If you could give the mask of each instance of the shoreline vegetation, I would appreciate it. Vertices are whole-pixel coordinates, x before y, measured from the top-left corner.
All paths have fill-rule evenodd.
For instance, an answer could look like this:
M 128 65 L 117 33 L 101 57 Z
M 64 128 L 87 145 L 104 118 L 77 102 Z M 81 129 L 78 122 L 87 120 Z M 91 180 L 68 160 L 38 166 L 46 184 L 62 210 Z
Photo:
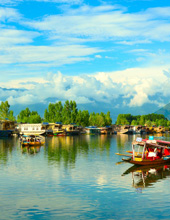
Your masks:
M 63 124 L 75 124 L 82 127 L 93 126 L 101 127 L 115 125 L 118 127 L 127 125 L 132 126 L 138 126 L 157 127 L 162 126 L 167 128 L 168 131 L 170 126 L 170 122 L 164 115 L 160 114 L 156 114 L 154 113 L 146 115 L 138 115 L 134 116 L 130 114 L 119 114 L 115 123 L 112 123 L 112 119 L 110 115 L 110 110 L 106 114 L 102 112 L 98 113 L 93 112 L 91 113 L 87 110 L 79 110 L 75 101 L 66 100 L 64 104 L 60 101 L 54 103 L 50 103 L 47 108 L 44 112 L 44 117 L 42 118 L 37 111 L 31 111 L 28 107 L 23 110 L 21 110 L 19 114 L 15 117 L 13 112 L 10 108 L 10 104 L 6 101 L 4 102 L 2 101 L 0 105 L 0 120 L 8 119 L 15 122 L 20 123 L 44 123 L 42 122 L 54 123 L 59 122 Z

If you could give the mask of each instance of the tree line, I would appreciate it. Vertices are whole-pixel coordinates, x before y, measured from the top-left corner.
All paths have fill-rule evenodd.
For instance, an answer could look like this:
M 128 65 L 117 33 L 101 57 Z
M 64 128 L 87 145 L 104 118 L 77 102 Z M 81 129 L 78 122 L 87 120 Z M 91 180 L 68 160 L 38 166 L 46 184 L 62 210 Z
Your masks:
M 153 114 L 141 115 L 134 116 L 130 114 L 119 114 L 117 118 L 116 124 L 119 125 L 139 125 L 156 126 L 166 126 L 164 127 L 170 126 L 170 122 L 164 115 L 160 114 L 159 114 L 151 113 Z
M 17 116 L 18 117 L 15 117 L 13 111 L 9 109 L 11 108 L 8 102 L 9 101 L 1 102 L 0 107 L 0 120 L 8 118 L 9 120 L 16 121 L 22 123 L 37 123 L 46 122 L 53 123 L 60 122 L 63 124 L 68 124 L 75 123 L 80 126 L 104 126 L 111 125 L 112 121 L 109 110 L 106 114 L 102 112 L 100 113 L 89 113 L 88 110 L 78 110 L 76 102 L 71 100 L 72 101 L 66 100 L 64 104 L 64 106 L 61 101 L 55 103 L 51 103 L 49 104 L 47 109 L 45 109 L 44 116 L 42 119 L 40 115 L 39 115 L 37 111 L 31 111 L 28 107 L 20 112 Z

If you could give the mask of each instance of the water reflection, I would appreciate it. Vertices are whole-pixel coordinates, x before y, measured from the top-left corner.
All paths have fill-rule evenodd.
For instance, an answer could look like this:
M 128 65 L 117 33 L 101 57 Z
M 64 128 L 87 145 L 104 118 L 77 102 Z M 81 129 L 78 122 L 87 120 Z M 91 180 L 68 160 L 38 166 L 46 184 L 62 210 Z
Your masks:
M 61 164 L 59 163 L 63 162 L 65 167 L 68 167 L 68 165 L 74 165 L 76 161 L 77 156 L 80 155 L 86 158 L 89 152 L 89 151 L 97 153 L 104 153 L 106 151 L 109 155 L 111 144 L 111 140 L 112 139 L 107 136 L 102 135 L 100 136 L 85 135 L 83 136 L 76 136 L 78 137 L 72 136 L 51 137 L 46 138 L 45 149 L 45 156 L 47 156 L 49 163 L 55 164 L 53 163 Z
M 6 164 L 8 160 L 9 155 L 11 155 L 14 148 L 14 139 L 10 138 L 2 138 L 4 139 L 0 139 L 0 164 Z
M 23 154 L 29 154 L 34 155 L 40 152 L 41 146 L 21 146 L 21 150 Z
M 122 174 L 122 176 L 129 174 L 133 175 L 132 176 L 132 186 L 137 189 L 138 192 L 142 192 L 143 187 L 144 188 L 153 186 L 153 184 L 159 181 L 159 180 L 167 178 L 169 175 L 170 177 L 170 164 L 166 165 L 162 165 L 151 167 L 153 166 L 137 166 L 135 165 L 131 167 Z

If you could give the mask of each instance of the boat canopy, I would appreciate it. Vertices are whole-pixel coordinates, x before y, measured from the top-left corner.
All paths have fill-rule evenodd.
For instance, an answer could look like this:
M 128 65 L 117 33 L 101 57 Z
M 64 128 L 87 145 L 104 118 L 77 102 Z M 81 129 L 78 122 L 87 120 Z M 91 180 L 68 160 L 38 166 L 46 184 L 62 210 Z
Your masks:
M 168 142 L 164 143 L 164 144 L 167 144 L 165 145 L 161 145 L 157 143 L 159 143 L 163 144 L 163 143 L 163 142 L 165 141 L 159 142 L 156 140 L 150 141 L 152 140 L 142 140 L 141 142 L 135 141 L 132 142 L 132 146 L 133 145 L 148 146 L 152 148 L 164 148 L 164 149 L 166 148 L 170 149 L 170 146 L 166 146 L 169 145 L 170 145 L 170 142 Z

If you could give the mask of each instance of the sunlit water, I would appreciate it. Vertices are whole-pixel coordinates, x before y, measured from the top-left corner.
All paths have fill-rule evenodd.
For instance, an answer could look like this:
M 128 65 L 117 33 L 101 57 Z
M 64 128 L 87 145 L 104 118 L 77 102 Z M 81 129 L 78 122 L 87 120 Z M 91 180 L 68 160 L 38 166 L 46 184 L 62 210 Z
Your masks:
M 30 148 L 26 147 L 22 148 L 18 138 L 0 139 L 0 219 L 47 219 L 51 220 L 56 219 L 137 219 L 170 219 L 170 171 L 169 166 L 152 169 L 145 171 L 129 169 L 133 166 L 125 162 L 119 163 L 122 160 L 120 156 L 115 155 L 116 152 L 123 153 L 131 149 L 131 142 L 137 136 L 119 135 L 108 136 L 88 135 L 73 137 L 47 137 L 44 146 Z M 169 136 L 164 140 L 170 140 Z

